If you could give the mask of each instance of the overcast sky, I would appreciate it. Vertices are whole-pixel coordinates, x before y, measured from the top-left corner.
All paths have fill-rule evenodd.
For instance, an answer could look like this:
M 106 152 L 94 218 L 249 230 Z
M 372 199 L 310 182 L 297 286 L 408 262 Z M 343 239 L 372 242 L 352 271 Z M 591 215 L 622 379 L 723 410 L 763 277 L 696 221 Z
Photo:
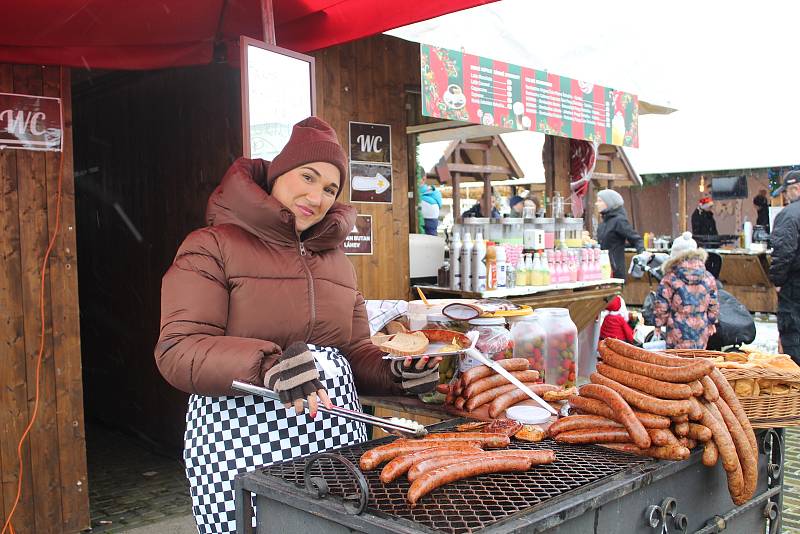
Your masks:
M 406 39 L 454 49 L 597 83 L 637 94 L 641 99 L 679 109 L 671 115 L 640 116 L 640 149 L 626 149 L 638 173 L 702 171 L 800 164 L 800 68 L 797 61 L 800 48 L 800 8 L 796 2 L 764 0 L 758 2 L 677 0 L 667 3 L 620 1 L 601 2 L 593 1 L 545 2 L 529 0 L 505 0 L 395 30 L 388 33 Z

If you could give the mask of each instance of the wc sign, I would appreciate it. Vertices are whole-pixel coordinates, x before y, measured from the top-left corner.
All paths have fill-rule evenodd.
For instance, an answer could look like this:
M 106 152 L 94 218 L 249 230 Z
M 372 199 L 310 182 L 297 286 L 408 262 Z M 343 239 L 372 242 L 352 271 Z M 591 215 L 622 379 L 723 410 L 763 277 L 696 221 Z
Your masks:
M 11 149 L 42 151 L 62 151 L 63 131 L 61 102 L 60 98 L 4 93 L 0 93 L 0 150 Z
M 391 125 L 356 122 L 352 121 L 349 124 L 350 194 L 350 202 L 383 203 L 392 203 L 392 166 L 391 143 Z

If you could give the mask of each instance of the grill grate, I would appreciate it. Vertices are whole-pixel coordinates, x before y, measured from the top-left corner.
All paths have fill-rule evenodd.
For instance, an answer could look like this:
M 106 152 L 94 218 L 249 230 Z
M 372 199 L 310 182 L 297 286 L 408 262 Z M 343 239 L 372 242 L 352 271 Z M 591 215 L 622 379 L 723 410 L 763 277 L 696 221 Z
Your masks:
M 630 468 L 646 464 L 652 460 L 593 446 L 577 446 L 557 443 L 549 439 L 538 443 L 529 443 L 512 440 L 511 449 L 553 449 L 558 460 L 554 464 L 538 466 L 525 473 L 510 473 L 482 476 L 446 485 L 428 494 L 413 509 L 405 500 L 410 485 L 404 476 L 387 486 L 379 480 L 380 469 L 363 473 L 369 485 L 369 496 L 367 512 L 388 517 L 407 519 L 437 531 L 455 534 L 474 532 L 567 492 Z M 357 483 L 342 465 L 323 457 L 311 470 L 312 476 L 325 478 L 332 495 L 340 497 L 358 492 Z M 298 491 L 304 491 L 303 483 L 304 458 L 264 467 L 261 472 L 298 485 Z M 336 451 L 357 465 L 362 453 L 392 439 L 383 439 L 353 446 Z M 440 425 L 436 430 L 445 430 L 446 426 Z

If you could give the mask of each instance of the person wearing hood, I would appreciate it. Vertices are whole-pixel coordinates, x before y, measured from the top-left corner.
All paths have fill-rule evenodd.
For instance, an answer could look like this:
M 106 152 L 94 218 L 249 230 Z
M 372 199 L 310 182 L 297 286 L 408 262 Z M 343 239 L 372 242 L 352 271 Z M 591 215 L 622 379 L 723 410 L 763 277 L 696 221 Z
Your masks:
M 515 218 L 519 218 L 523 217 L 523 212 L 525 204 L 525 200 L 521 196 L 515 195 L 510 198 L 509 203 L 510 211 L 508 217 Z
M 318 403 L 362 411 L 356 394 L 417 394 L 433 390 L 438 380 L 438 358 L 390 364 L 371 342 L 363 296 L 358 292 L 354 268 L 340 247 L 356 222 L 355 208 L 338 202 L 348 163 L 332 127 L 313 116 L 294 125 L 289 141 L 272 162 L 241 158 L 234 162 L 208 200 L 205 226 L 187 235 L 162 281 L 160 334 L 154 353 L 159 371 L 170 384 L 190 395 L 186 419 L 184 457 L 192 501 L 192 510 L 200 534 L 224 534 L 236 531 L 233 482 L 236 474 L 262 466 L 367 440 L 365 425 L 318 412 Z M 234 379 L 275 390 L 282 403 L 231 389 Z M 303 410 L 303 399 L 308 401 L 309 412 Z
M 438 227 L 440 210 L 442 203 L 442 193 L 432 185 L 425 183 L 419 186 L 420 202 L 420 206 L 424 223 L 424 232 L 428 235 L 436 236 Z
M 713 212 L 713 201 L 711 197 L 704 197 L 700 199 L 697 207 L 693 213 L 691 218 L 692 234 L 698 236 L 717 236 L 718 232 Z
M 613 190 L 607 189 L 597 192 L 596 207 L 602 218 L 597 230 L 597 238 L 601 248 L 609 251 L 609 257 L 614 278 L 625 279 L 627 269 L 625 263 L 624 251 L 626 242 L 633 246 L 639 254 L 645 252 L 643 238 L 637 233 L 628 220 L 624 207 L 624 201 L 621 195 Z
M 686 232 L 673 241 L 669 259 L 663 265 L 664 276 L 657 287 L 654 309 L 656 327 L 666 327 L 666 348 L 695 349 L 705 349 L 709 338 L 715 333 L 719 315 L 719 305 L 716 280 L 705 268 L 706 252 L 699 248 L 691 233 Z
M 618 294 L 610 300 L 605 309 L 607 313 L 602 323 L 600 330 L 600 339 L 615 338 L 632 344 L 634 340 L 634 333 L 628 322 L 628 313 L 623 300 Z

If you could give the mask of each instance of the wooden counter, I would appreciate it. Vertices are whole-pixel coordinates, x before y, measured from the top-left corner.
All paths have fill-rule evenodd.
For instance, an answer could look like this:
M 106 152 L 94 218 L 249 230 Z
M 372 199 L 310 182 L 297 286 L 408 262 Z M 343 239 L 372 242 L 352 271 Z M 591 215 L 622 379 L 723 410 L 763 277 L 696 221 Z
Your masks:
M 622 279 L 610 279 L 605 281 L 595 282 L 580 282 L 561 284 L 546 288 L 531 286 L 526 286 L 505 290 L 495 290 L 478 293 L 453 290 L 436 286 L 418 286 L 424 293 L 427 298 L 461 298 L 470 299 L 493 298 L 504 298 L 521 305 L 527 305 L 533 308 L 552 307 L 569 308 L 571 320 L 576 324 L 579 332 L 594 322 L 599 313 L 604 309 L 609 299 L 622 291 Z
M 725 290 L 729 292 L 751 312 L 758 312 L 777 313 L 777 294 L 767 275 L 769 268 L 769 256 L 766 252 L 757 253 L 748 251 L 726 250 L 710 250 L 719 253 L 722 257 L 722 266 L 720 274 L 720 278 Z M 628 276 L 622 294 L 627 304 L 641 306 L 648 292 L 657 288 L 659 283 L 646 275 L 638 280 Z M 625 251 L 626 263 L 628 266 L 636 252 L 630 251 Z

